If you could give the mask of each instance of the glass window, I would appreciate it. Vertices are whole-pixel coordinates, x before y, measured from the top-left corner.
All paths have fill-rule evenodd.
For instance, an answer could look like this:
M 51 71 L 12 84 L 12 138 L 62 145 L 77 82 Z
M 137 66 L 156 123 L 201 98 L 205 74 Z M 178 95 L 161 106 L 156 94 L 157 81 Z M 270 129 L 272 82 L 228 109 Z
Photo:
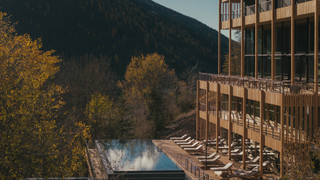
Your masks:
M 267 25 L 263 26 L 263 52 L 261 53 L 266 54 L 271 54 L 271 27 L 270 25 Z
M 290 80 L 291 78 L 291 56 L 283 56 L 283 60 L 282 58 L 283 62 L 282 66 L 283 74 L 283 80 Z
M 263 57 L 258 57 L 258 77 L 261 78 L 263 77 Z
M 268 57 L 264 57 L 263 60 L 263 78 L 269 78 L 270 80 L 271 76 L 271 58 L 269 55 Z
M 283 32 L 282 23 L 276 23 L 275 27 L 276 25 L 275 33 L 276 41 L 275 46 L 276 44 L 275 50 L 275 54 L 282 54 L 283 48 Z
M 304 19 L 300 19 L 295 21 L 295 54 L 303 54 L 308 53 L 308 29 L 307 20 L 306 18 Z
M 282 57 L 275 57 L 276 69 L 275 81 L 276 80 L 281 80 L 279 81 L 283 80 L 283 75 L 282 72 L 283 74 L 282 65 L 283 61 L 282 63 Z
M 245 50 L 246 50 L 245 54 L 254 54 L 254 28 L 247 28 L 245 34 L 246 34 L 245 39 L 245 48 L 246 46 Z
M 284 31 L 283 38 L 284 44 L 283 49 L 283 53 L 286 54 L 290 54 L 291 52 L 291 35 L 290 22 L 284 22 L 283 25 L 284 23 L 283 30 Z
M 254 72 L 255 66 L 254 68 L 255 64 L 254 57 L 245 57 L 245 75 L 249 77 L 254 77 Z

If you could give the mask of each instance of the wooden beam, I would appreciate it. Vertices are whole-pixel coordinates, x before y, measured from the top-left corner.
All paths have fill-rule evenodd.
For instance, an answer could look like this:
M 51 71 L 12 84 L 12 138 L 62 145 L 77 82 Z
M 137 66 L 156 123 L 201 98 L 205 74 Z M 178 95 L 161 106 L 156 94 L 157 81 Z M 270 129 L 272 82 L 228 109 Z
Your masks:
M 216 88 L 216 116 L 217 120 L 216 129 L 216 142 L 219 142 L 218 139 L 219 136 L 221 136 L 220 133 L 220 116 L 219 118 L 220 110 L 220 100 L 221 102 L 220 95 L 220 84 L 217 83 Z M 218 153 L 218 143 L 216 143 L 216 150 Z
M 275 6 L 275 0 L 272 0 L 271 3 L 272 18 L 271 21 L 271 78 L 273 81 L 276 74 L 275 61 L 275 55 L 274 57 L 275 51 L 275 43 L 276 45 L 275 36 L 275 11 L 276 13 Z
M 254 42 L 255 46 L 255 77 L 257 80 L 258 76 L 258 22 L 259 18 L 258 7 L 259 1 L 257 0 L 255 0 L 255 19 L 256 17 L 255 22 L 255 44 Z
M 295 32 L 295 19 L 294 17 L 295 13 L 294 8 L 295 10 L 295 0 L 291 0 L 291 9 L 292 13 L 291 18 L 291 83 L 294 83 L 295 79 L 294 81 L 295 73 L 295 59 L 294 55 L 295 51 L 295 36 L 294 38 Z
M 206 128 L 205 132 L 206 132 L 205 136 L 206 142 L 208 142 L 209 130 L 209 83 L 210 82 L 206 81 L 207 86 L 206 89 Z
M 232 3 L 231 0 L 229 0 L 229 10 L 228 8 L 229 12 L 229 66 L 228 75 L 231 76 L 231 65 L 232 67 L 231 63 L 232 64 L 231 62 L 232 50 L 231 51 L 232 45 L 232 24 L 231 11 L 232 7 L 231 6 Z
M 264 119 L 264 106 L 265 100 L 264 95 L 265 95 L 264 91 L 260 91 L 260 162 L 259 160 L 260 168 L 260 178 L 264 177 L 263 176 L 263 157 L 264 141 L 263 129 Z
M 274 117 L 275 117 L 274 121 L 274 125 L 277 129 L 278 123 L 278 115 L 277 117 L 278 112 L 277 111 L 278 109 L 276 105 L 274 105 Z
M 221 0 L 219 0 L 219 20 L 218 35 L 218 74 L 222 73 L 221 72 Z
M 199 104 L 200 88 L 199 89 L 200 85 L 200 81 L 198 79 L 197 81 L 197 102 L 196 100 L 197 104 L 196 117 L 196 139 L 199 139 L 199 130 L 200 126 L 198 125 L 200 125 L 199 120 L 199 107 L 200 109 Z
M 319 39 L 319 12 L 318 10 L 319 2 L 316 0 L 314 2 L 315 13 L 314 14 L 314 85 L 314 90 L 317 94 L 318 92 L 318 57 Z
M 228 111 L 229 111 L 228 115 L 229 121 L 228 119 L 229 124 L 228 129 L 228 147 L 229 151 L 228 149 L 229 161 L 231 157 L 231 149 L 232 133 L 232 121 L 231 117 L 232 119 L 231 115 L 232 101 L 232 86 L 229 86 L 229 94 L 228 103 L 229 101 L 228 106 Z
M 289 132 L 288 134 L 289 130 L 289 101 L 288 103 L 289 100 L 288 99 L 290 98 L 286 97 L 285 99 L 286 101 L 286 105 L 285 103 L 286 109 L 286 141 L 288 144 L 289 138 L 288 140 L 289 136 Z
M 314 55 L 314 95 L 314 129 L 317 130 L 318 128 L 318 88 L 318 58 L 319 40 L 319 4 L 318 0 L 315 0 L 314 3 L 315 12 L 314 15 Z
M 246 120 L 246 104 L 247 94 L 247 90 L 245 87 L 243 93 L 242 105 L 242 109 L 243 125 L 243 132 L 242 141 L 243 155 L 243 159 L 242 157 L 243 163 L 243 168 L 247 167 L 246 166 L 246 141 L 247 137 Z M 242 1 L 243 3 L 243 0 Z
M 283 153 L 284 137 L 284 96 L 282 93 L 281 97 L 280 114 L 280 125 L 281 127 L 280 136 L 281 145 L 280 150 L 281 148 L 280 153 L 280 178 L 283 178 L 284 173 L 283 162 Z
M 244 77 L 245 67 L 245 41 L 244 36 L 245 36 L 244 32 L 245 26 L 245 21 L 244 10 L 243 12 L 244 8 L 243 9 L 244 5 L 244 0 L 241 0 L 241 77 Z

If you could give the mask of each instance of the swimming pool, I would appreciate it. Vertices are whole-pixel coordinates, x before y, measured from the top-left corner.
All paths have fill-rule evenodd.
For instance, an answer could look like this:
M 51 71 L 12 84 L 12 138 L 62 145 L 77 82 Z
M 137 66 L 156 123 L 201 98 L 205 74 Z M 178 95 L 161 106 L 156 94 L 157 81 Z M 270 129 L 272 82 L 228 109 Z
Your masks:
M 162 177 L 165 179 L 172 179 L 169 177 L 176 177 L 173 179 L 185 178 L 184 171 L 179 168 L 160 148 L 153 144 L 152 140 L 143 140 L 135 139 L 125 140 L 114 139 L 110 140 L 97 140 L 96 143 L 97 148 L 100 152 L 105 165 L 106 170 L 108 177 L 113 176 L 116 174 L 125 174 L 126 178 L 135 177 L 142 177 L 146 178 L 157 177 L 157 178 Z

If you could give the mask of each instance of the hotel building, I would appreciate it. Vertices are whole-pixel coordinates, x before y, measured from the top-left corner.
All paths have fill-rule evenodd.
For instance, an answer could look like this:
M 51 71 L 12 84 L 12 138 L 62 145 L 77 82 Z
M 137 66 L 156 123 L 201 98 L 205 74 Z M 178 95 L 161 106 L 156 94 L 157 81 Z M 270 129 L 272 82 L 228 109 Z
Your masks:
M 218 74 L 200 73 L 200 78 L 197 84 L 197 114 L 196 123 L 197 139 L 214 139 L 220 135 L 227 138 L 228 145 L 230 146 L 232 139 L 235 135 L 241 136 L 244 150 L 246 146 L 244 139 L 249 139 L 260 144 L 260 158 L 263 159 L 263 147 L 269 147 L 278 153 L 280 176 L 284 176 L 284 156 L 283 151 L 285 143 L 299 143 L 313 141 L 313 134 L 319 129 L 319 106 L 318 77 L 319 65 L 318 61 L 319 43 L 319 0 L 219 0 Z M 230 71 L 235 62 L 229 63 L 229 73 L 223 75 L 221 71 L 221 30 L 228 30 L 231 38 L 231 30 L 241 30 L 241 54 L 237 55 L 241 65 L 241 72 L 237 75 Z M 229 37 L 229 62 L 232 62 L 232 41 Z M 244 151 L 243 160 L 249 155 Z M 261 178 L 264 171 L 260 171 Z M 262 167 L 262 160 L 259 167 Z

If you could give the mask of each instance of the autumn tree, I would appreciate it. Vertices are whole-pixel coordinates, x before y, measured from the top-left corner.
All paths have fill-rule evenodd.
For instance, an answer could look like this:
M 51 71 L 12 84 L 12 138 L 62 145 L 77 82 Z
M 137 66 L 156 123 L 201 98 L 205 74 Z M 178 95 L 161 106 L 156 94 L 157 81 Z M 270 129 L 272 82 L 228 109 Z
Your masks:
M 0 179 L 18 179 L 26 177 L 53 177 L 80 176 L 84 175 L 85 164 L 83 146 L 81 146 L 81 138 L 89 137 L 88 131 L 88 127 L 74 119 L 66 117 L 66 124 L 56 125 L 57 117 L 62 114 L 61 109 L 64 103 L 60 95 L 67 90 L 59 86 L 48 82 L 47 80 L 52 78 L 60 68 L 56 65 L 60 60 L 51 54 L 55 51 L 41 51 L 41 40 L 32 40 L 30 36 L 26 34 L 18 36 L 15 32 L 14 26 L 9 20 L 5 13 L 0 12 L 0 117 Z
M 126 119 L 123 115 L 124 114 L 123 110 L 124 110 L 122 105 L 120 109 L 114 102 L 113 99 L 109 98 L 109 96 L 101 95 L 103 94 L 94 93 L 91 97 L 90 101 L 86 107 L 85 113 L 87 117 L 87 122 L 90 126 L 90 131 L 91 129 L 92 134 L 95 139 L 110 139 L 125 138 L 129 138 L 129 131 L 131 130 L 131 126 L 130 119 Z
M 145 55 L 147 56 L 142 55 L 139 57 L 133 57 L 130 63 L 127 68 L 125 75 L 125 81 L 119 84 L 123 89 L 126 98 L 128 103 L 132 104 L 132 108 L 133 114 L 136 114 L 135 118 L 136 132 L 142 125 L 149 128 L 144 129 L 146 133 L 152 129 L 157 131 L 161 130 L 164 126 L 164 122 L 165 116 L 164 117 L 165 107 L 165 96 L 170 95 L 170 90 L 173 83 L 176 79 L 174 71 L 169 69 L 167 65 L 164 60 L 164 56 L 162 56 L 156 53 Z

